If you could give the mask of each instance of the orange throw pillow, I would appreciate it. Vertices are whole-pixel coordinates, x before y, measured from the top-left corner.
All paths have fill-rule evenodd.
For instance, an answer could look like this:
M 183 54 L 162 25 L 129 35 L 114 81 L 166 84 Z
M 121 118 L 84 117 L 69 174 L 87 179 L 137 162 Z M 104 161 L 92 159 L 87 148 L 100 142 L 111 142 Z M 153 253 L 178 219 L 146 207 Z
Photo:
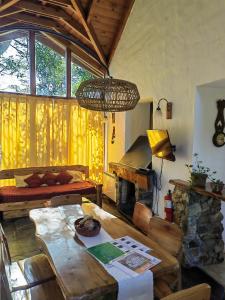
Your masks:
M 69 172 L 63 171 L 59 173 L 56 178 L 57 182 L 59 182 L 61 185 L 66 184 L 67 184 L 72 180 L 73 176 L 68 173 Z
M 42 178 L 42 184 L 48 184 L 46 185 L 51 186 L 56 185 L 57 181 L 57 175 L 54 174 L 49 172 L 46 172 Z
M 32 174 L 32 175 L 25 179 L 24 182 L 26 182 L 28 186 L 28 187 L 33 188 L 41 186 L 42 182 L 42 180 L 38 174 Z

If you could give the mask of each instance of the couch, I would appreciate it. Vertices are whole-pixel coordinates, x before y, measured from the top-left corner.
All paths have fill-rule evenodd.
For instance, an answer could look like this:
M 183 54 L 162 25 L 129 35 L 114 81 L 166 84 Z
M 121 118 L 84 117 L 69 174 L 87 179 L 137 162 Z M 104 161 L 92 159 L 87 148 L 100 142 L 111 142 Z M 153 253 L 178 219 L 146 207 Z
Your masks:
M 13 179 L 15 175 L 25 175 L 33 173 L 42 174 L 47 172 L 56 173 L 69 170 L 70 171 L 79 171 L 83 173 L 85 178 L 83 181 L 59 185 L 49 186 L 31 187 L 33 188 L 26 187 L 6 186 L 0 187 L 0 211 L 5 219 L 20 217 L 28 215 L 30 209 L 44 207 L 44 203 L 49 199 L 55 196 L 70 194 L 79 194 L 97 203 L 101 208 L 102 204 L 102 184 L 95 182 L 89 178 L 89 170 L 88 166 L 76 165 L 70 166 L 39 167 L 2 170 L 0 172 L 0 180 L 7 179 Z

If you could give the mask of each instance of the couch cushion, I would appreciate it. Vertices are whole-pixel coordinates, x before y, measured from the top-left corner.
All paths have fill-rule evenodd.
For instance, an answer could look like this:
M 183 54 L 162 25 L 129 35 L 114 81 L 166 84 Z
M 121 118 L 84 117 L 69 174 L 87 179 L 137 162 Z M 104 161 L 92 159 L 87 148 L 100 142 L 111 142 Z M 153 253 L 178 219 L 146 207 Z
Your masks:
M 8 203 L 9 202 L 17 202 L 33 200 L 48 199 L 58 195 L 75 194 L 87 195 L 96 193 L 96 189 L 95 189 L 94 185 L 87 181 L 83 181 L 81 182 L 71 183 L 63 185 L 46 186 L 42 186 L 35 188 L 27 188 L 29 187 L 22 188 L 18 188 L 15 186 L 6 186 L 0 188 L 0 202 Z
M 42 181 L 41 177 L 37 174 L 32 174 L 32 175 L 28 177 L 25 179 L 24 180 L 26 184 L 27 182 L 28 187 L 31 188 L 39 187 L 42 183 Z
M 82 172 L 74 170 L 68 170 L 67 172 L 72 176 L 72 180 L 70 181 L 71 183 L 75 182 L 79 182 L 83 181 L 84 177 L 84 174 Z
M 57 181 L 57 175 L 54 174 L 49 172 L 46 172 L 42 178 L 42 184 L 47 184 L 45 185 L 51 186 L 56 185 Z
M 33 173 L 25 175 L 14 175 L 16 186 L 17 187 L 26 187 L 29 185 L 25 182 L 25 178 L 26 179 L 33 175 Z
M 65 170 L 64 172 L 60 172 L 57 176 L 56 178 L 57 182 L 59 182 L 61 184 L 68 184 L 73 178 L 74 177 L 67 172 Z

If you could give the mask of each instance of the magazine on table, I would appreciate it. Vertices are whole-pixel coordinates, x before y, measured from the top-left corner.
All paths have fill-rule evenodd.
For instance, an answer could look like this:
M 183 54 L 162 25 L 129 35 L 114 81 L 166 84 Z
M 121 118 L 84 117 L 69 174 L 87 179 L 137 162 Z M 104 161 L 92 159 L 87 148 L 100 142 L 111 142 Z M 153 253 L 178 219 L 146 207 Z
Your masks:
M 136 275 L 144 272 L 150 269 L 162 261 L 148 254 L 151 249 L 129 237 L 128 235 L 124 237 L 94 246 L 87 249 L 88 252 L 104 265 L 109 264 L 115 267 L 132 276 L 136 276 Z
M 136 251 L 131 251 L 127 253 L 123 256 L 116 259 L 111 264 L 128 274 L 132 276 L 136 276 L 136 275 L 144 272 L 152 268 L 161 262 L 162 261 L 157 258 L 152 256 L 144 252 L 139 250 L 134 250 Z

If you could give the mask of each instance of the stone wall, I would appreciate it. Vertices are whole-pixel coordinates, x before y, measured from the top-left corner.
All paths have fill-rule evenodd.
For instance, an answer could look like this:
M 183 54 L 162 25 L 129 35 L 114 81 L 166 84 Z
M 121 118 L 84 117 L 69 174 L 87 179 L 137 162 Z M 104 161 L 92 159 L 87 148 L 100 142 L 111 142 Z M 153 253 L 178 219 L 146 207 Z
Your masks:
M 222 239 L 223 226 L 222 223 L 223 216 L 221 212 L 221 201 L 213 198 L 202 195 L 191 190 L 183 190 L 179 187 L 175 187 L 173 194 L 174 216 L 174 220 L 182 229 L 184 233 L 183 250 L 183 266 L 189 267 L 219 263 L 224 260 L 224 243 Z

